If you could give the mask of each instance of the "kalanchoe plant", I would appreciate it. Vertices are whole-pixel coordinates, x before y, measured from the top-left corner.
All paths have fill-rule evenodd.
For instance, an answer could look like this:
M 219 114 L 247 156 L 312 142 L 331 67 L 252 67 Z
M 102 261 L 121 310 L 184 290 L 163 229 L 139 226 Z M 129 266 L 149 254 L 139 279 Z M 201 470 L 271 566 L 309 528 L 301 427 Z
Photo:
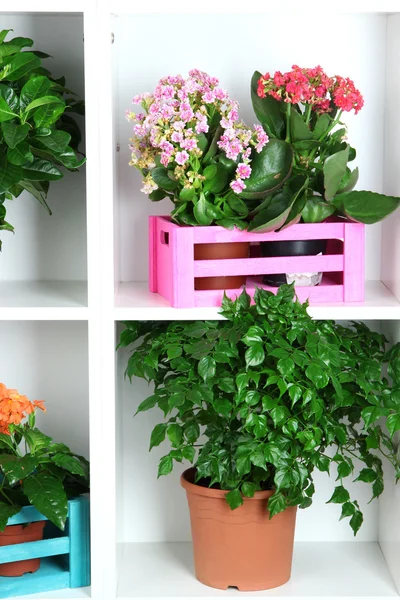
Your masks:
M 261 178 L 260 191 L 262 198 L 280 187 L 290 172 L 292 160 L 292 151 L 289 145 L 277 140 L 267 144 L 268 137 L 260 125 L 255 125 L 252 130 L 239 120 L 237 102 L 229 98 L 227 92 L 220 87 L 218 79 L 196 69 L 191 71 L 186 79 L 180 76 L 168 76 L 160 80 L 153 94 L 146 93 L 134 97 L 133 104 L 140 104 L 145 111 L 137 114 L 128 110 L 126 114 L 128 120 L 134 123 L 131 145 L 132 156 L 130 164 L 140 170 L 144 177 L 142 190 L 153 202 L 169 197 L 175 205 L 171 215 L 178 224 L 205 225 L 216 224 L 230 228 L 234 226 L 245 228 L 249 210 L 247 204 L 236 195 L 247 189 L 247 182 L 252 172 L 259 173 Z
M 158 475 L 166 475 L 172 471 L 174 463 L 187 459 L 195 465 L 198 484 L 227 490 L 226 500 L 233 510 L 243 503 L 243 496 L 252 497 L 257 490 L 275 489 L 268 503 L 271 518 L 292 504 L 304 509 L 311 505 L 314 492 L 313 474 L 317 470 L 335 474 L 337 483 L 333 495 L 326 501 L 342 505 L 341 518 L 349 517 L 355 535 L 362 524 L 363 516 L 356 498 L 350 496 L 346 483 L 350 480 L 362 481 L 371 486 L 371 498 L 379 497 L 383 490 L 383 456 L 393 464 L 397 479 L 400 478 L 400 462 L 393 436 L 400 428 L 400 343 L 387 350 L 385 338 L 359 322 L 347 328 L 332 321 L 313 321 L 307 313 L 307 305 L 294 300 L 294 287 L 285 285 L 280 288 L 276 296 L 265 290 L 256 290 L 253 306 L 245 290 L 235 302 L 225 298 L 221 312 L 227 320 L 198 322 L 144 323 L 128 322 L 121 335 L 120 348 L 135 343 L 126 371 L 128 378 L 141 377 L 154 384 L 154 392 L 139 405 L 137 413 L 157 406 L 165 416 L 151 434 L 150 449 L 162 443 L 167 437 L 173 449 L 160 459 Z M 392 382 L 384 375 L 386 366 Z
M 73 98 L 74 94 L 65 87 L 65 78 L 54 79 L 49 71 L 42 66 L 42 58 L 48 58 L 47 54 L 30 49 L 33 45 L 33 39 L 18 37 L 5 41 L 10 30 L 2 30 L 0 34 L 0 230 L 14 231 L 13 226 L 6 221 L 5 201 L 18 197 L 24 191 L 29 192 L 52 214 L 46 201 L 50 182 L 63 178 L 62 167 L 74 171 L 84 164 L 85 158 L 77 155 L 81 137 L 79 127 L 70 114 L 74 113 L 83 114 L 83 103 Z
M 321 222 L 331 215 L 345 216 L 355 221 L 371 224 L 384 219 L 400 205 L 400 198 L 364 191 L 353 191 L 358 179 L 358 168 L 351 169 L 348 164 L 356 158 L 356 152 L 347 140 L 347 126 L 341 121 L 343 113 L 353 111 L 357 114 L 362 108 L 365 101 L 351 79 L 339 76 L 329 77 L 320 66 L 310 69 L 295 66 L 287 73 L 276 72 L 272 75 L 255 72 L 251 82 L 251 93 L 254 110 L 269 138 L 286 142 L 293 149 L 293 166 L 290 178 L 279 193 L 270 195 L 263 203 L 257 202 L 251 206 L 254 218 L 248 229 L 256 231 L 270 231 L 299 222 Z M 248 189 L 241 194 L 242 198 L 254 198 L 247 192 L 256 188 L 260 184 L 257 174 L 253 173 L 247 183 Z
M 20 394 L 14 389 L 9 389 L 0 382 L 0 532 L 6 528 L 8 519 L 18 513 L 23 506 L 32 505 L 59 528 L 64 530 L 68 509 L 68 500 L 89 490 L 89 465 L 84 457 L 76 455 L 64 443 L 57 443 L 35 427 L 36 409 L 45 410 L 44 401 L 30 402 L 26 396 Z

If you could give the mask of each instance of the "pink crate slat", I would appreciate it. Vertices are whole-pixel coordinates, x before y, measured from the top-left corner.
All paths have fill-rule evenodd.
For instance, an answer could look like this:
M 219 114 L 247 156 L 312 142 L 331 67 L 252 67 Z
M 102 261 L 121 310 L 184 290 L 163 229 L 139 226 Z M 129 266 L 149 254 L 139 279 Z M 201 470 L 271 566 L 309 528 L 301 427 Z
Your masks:
M 324 272 L 343 271 L 343 255 L 322 255 L 320 256 L 308 256 L 255 258 L 233 259 L 208 260 L 194 261 L 194 273 L 195 277 L 208 277 L 217 274 L 225 276 L 236 275 L 245 275 L 276 274 L 284 272 L 289 273 L 314 272 Z
M 364 300 L 364 270 L 365 242 L 364 235 L 365 229 L 363 224 L 355 223 L 345 223 L 344 248 L 344 279 L 345 283 L 344 296 L 344 301 L 348 302 Z
M 326 302 L 326 296 L 329 292 L 329 302 L 343 302 L 343 285 L 337 285 L 325 276 L 321 285 L 312 287 L 296 287 L 296 294 L 300 301 L 303 302 L 308 299 L 310 302 L 317 303 Z M 219 290 L 195 291 L 195 306 L 200 307 L 217 307 L 221 306 L 224 292 Z M 279 288 L 263 285 L 262 283 L 253 281 L 248 279 L 246 286 L 247 293 L 253 298 L 255 289 L 255 286 L 268 290 L 276 294 Z M 226 295 L 230 298 L 235 299 L 242 291 L 242 289 L 226 290 Z
M 157 219 L 153 216 L 149 216 L 149 237 L 148 241 L 149 261 L 148 270 L 149 268 L 149 290 L 152 292 L 157 292 L 157 242 L 156 238 L 157 226 Z
M 174 306 L 189 307 L 194 305 L 194 254 L 193 231 L 193 227 L 186 227 L 181 231 L 174 229 L 170 235 L 170 244 L 172 249 L 173 271 L 173 280 L 174 284 L 173 288 L 172 305 Z
M 269 288 L 254 280 L 255 275 L 266 273 L 322 271 L 327 274 L 320 285 L 315 287 L 295 288 L 300 300 L 309 298 L 312 303 L 324 302 L 363 301 L 364 275 L 364 225 L 340 220 L 319 224 L 301 224 L 295 225 L 279 233 L 256 234 L 216 227 L 199 227 L 179 226 L 171 222 L 170 217 L 150 217 L 149 226 L 149 252 L 151 264 L 149 268 L 149 288 L 165 298 L 175 307 L 184 308 L 198 306 L 220 306 L 224 290 L 194 291 L 194 277 L 242 274 L 252 276 L 247 278 L 247 288 L 251 294 L 255 284 L 276 293 L 277 288 Z M 263 258 L 256 255 L 259 248 L 253 246 L 252 258 L 205 261 L 194 261 L 194 244 L 199 243 L 246 241 L 252 242 L 285 240 L 328 239 L 328 255 L 307 257 Z M 228 290 L 228 295 L 233 297 L 242 290 Z

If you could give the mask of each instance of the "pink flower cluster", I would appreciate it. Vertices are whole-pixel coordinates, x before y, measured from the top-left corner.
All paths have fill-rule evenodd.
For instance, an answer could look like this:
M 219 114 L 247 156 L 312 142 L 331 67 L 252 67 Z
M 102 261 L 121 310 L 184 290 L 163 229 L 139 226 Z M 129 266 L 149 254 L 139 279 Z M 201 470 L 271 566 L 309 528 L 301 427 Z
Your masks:
M 160 80 L 153 94 L 143 94 L 133 97 L 133 104 L 140 104 L 145 112 L 137 114 L 127 110 L 126 117 L 134 124 L 130 147 L 132 154 L 130 165 L 135 166 L 141 170 L 151 170 L 158 161 L 165 167 L 173 168 L 175 178 L 186 188 L 197 187 L 204 178 L 199 171 L 203 151 L 200 147 L 201 137 L 209 133 L 211 124 L 215 129 L 216 117 L 220 118 L 221 135 L 217 147 L 224 151 L 227 157 L 235 161 L 241 159 L 230 187 L 237 193 L 245 187 L 244 180 L 251 175 L 251 146 L 259 153 L 269 139 L 260 125 L 255 126 L 253 130 L 247 128 L 238 118 L 238 103 L 230 99 L 226 91 L 221 88 L 218 79 L 196 69 L 189 72 L 189 76 L 186 80 L 179 75 L 165 77 Z M 147 173 L 142 191 L 158 189 Z
M 309 69 L 293 65 L 292 70 L 285 73 L 277 71 L 272 77 L 269 72 L 259 78 L 257 90 L 258 96 L 263 97 L 269 95 L 280 101 L 296 104 L 300 103 L 312 105 L 313 109 L 319 113 L 330 112 L 331 108 L 331 100 L 340 109 L 346 111 L 354 110 L 357 115 L 364 103 L 363 98 L 360 92 L 356 89 L 352 80 L 338 76 L 330 78 L 320 66 Z

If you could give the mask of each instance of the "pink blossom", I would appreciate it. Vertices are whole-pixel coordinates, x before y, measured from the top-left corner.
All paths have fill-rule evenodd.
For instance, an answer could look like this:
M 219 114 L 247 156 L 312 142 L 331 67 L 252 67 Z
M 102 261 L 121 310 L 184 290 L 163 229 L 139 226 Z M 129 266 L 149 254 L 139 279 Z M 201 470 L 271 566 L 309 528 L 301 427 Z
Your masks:
M 178 165 L 182 165 L 186 163 L 189 159 L 189 154 L 184 150 L 185 151 L 177 152 L 175 159 L 175 160 Z
M 160 161 L 163 166 L 166 167 L 167 167 L 170 161 L 170 155 L 165 153 L 166 152 L 162 152 L 160 157 Z
M 174 130 L 183 130 L 185 128 L 185 124 L 184 122 L 180 120 L 181 121 L 175 121 L 172 126 Z
M 146 135 L 146 129 L 143 125 L 137 124 L 136 124 L 133 129 L 135 135 L 139 136 L 143 137 L 142 136 Z
M 210 90 L 211 91 L 207 91 L 204 95 L 203 93 L 202 99 L 206 104 L 210 104 L 214 102 L 215 98 L 215 94 Z
M 195 129 L 196 129 L 196 133 L 200 134 L 201 133 L 207 133 L 209 130 L 209 126 L 207 122 L 207 119 L 204 117 L 205 118 L 198 122 Z
M 228 117 L 230 121 L 236 121 L 238 118 L 238 111 L 236 107 L 235 107 L 228 113 Z
M 174 131 L 171 136 L 171 140 L 176 143 L 181 143 L 184 139 L 184 137 L 181 131 Z
M 190 121 L 193 118 L 194 114 L 192 109 L 189 103 L 185 102 L 181 104 L 180 112 L 180 116 L 182 120 L 182 121 L 186 122 Z
M 165 153 L 168 157 L 169 156 L 173 153 L 174 149 L 173 145 L 169 142 L 167 141 L 163 141 L 159 146 Z
M 219 100 L 223 100 L 227 97 L 227 93 L 221 88 L 215 88 L 214 91 L 215 97 Z
M 243 190 L 246 187 L 244 183 L 241 179 L 237 179 L 233 181 L 232 181 L 230 185 L 230 186 L 235 193 L 240 194 Z
M 174 110 L 172 106 L 168 105 L 163 105 L 160 112 L 161 116 L 163 119 L 167 120 L 174 114 Z
M 251 167 L 247 164 L 243 163 L 239 163 L 236 171 L 236 175 L 240 178 L 242 179 L 246 179 L 250 177 L 251 171 Z
M 190 151 L 197 147 L 197 143 L 196 139 L 192 138 L 190 138 L 182 141 L 181 146 L 183 148 Z

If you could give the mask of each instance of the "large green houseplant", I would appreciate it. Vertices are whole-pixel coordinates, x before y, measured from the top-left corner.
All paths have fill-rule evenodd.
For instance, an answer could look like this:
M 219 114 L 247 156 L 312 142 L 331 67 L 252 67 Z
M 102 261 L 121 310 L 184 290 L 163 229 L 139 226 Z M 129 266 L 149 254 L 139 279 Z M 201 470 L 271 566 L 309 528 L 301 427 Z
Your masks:
M 231 509 L 245 510 L 247 499 L 253 499 L 266 490 L 271 490 L 265 511 L 273 521 L 292 507 L 309 508 L 314 492 L 313 475 L 316 470 L 334 473 L 337 482 L 333 494 L 326 501 L 342 505 L 341 518 L 348 518 L 355 535 L 362 524 L 363 516 L 356 498 L 351 497 L 345 483 L 351 479 L 362 481 L 371 487 L 371 498 L 379 497 L 383 490 L 383 456 L 393 464 L 396 477 L 400 478 L 400 464 L 393 436 L 400 426 L 400 344 L 386 350 L 384 337 L 358 322 L 347 328 L 330 321 L 313 321 L 307 313 L 307 305 L 294 300 L 293 286 L 282 286 L 276 296 L 266 290 L 256 290 L 253 306 L 245 290 L 237 300 L 224 299 L 222 311 L 227 320 L 199 322 L 144 323 L 128 322 L 121 335 L 120 347 L 136 342 L 126 370 L 127 377 L 141 377 L 154 384 L 154 392 L 138 406 L 137 413 L 158 407 L 165 416 L 151 434 L 150 449 L 161 444 L 167 438 L 173 448 L 160 459 L 158 475 L 166 475 L 172 471 L 174 463 L 189 460 L 195 466 L 194 488 L 222 490 Z M 384 373 L 387 366 L 392 383 Z M 286 570 L 281 583 L 289 578 Z
M 62 168 L 74 171 L 84 164 L 85 158 L 78 150 L 81 139 L 80 130 L 71 113 L 83 114 L 83 102 L 76 100 L 73 93 L 65 85 L 65 77 L 54 79 L 49 71 L 42 66 L 42 59 L 48 58 L 48 54 L 30 49 L 34 43 L 32 39 L 20 37 L 5 41 L 10 30 L 2 30 L 0 34 L 0 230 L 14 231 L 13 226 L 6 221 L 6 211 L 5 202 L 19 196 L 23 191 L 27 191 L 37 199 L 51 215 L 51 211 L 46 201 L 50 183 L 63 177 Z

